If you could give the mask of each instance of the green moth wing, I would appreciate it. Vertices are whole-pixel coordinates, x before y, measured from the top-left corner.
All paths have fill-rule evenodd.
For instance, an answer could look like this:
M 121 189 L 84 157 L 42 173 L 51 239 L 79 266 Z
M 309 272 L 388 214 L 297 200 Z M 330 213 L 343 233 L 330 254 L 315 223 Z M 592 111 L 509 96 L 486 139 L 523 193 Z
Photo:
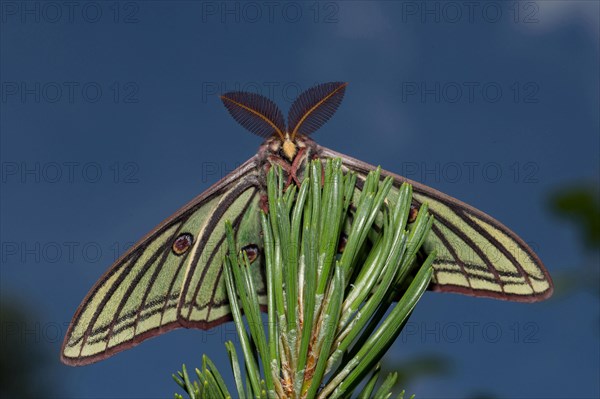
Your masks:
M 229 307 L 222 274 L 222 261 L 227 249 L 224 227 L 224 220 L 230 220 L 235 227 L 238 250 L 249 248 L 256 259 L 252 266 L 258 268 L 255 281 L 262 304 L 266 303 L 260 255 L 260 196 L 259 171 L 254 157 L 200 195 L 158 226 L 111 266 L 90 291 L 77 310 L 67 332 L 61 351 L 61 360 L 68 365 L 83 365 L 95 362 L 136 345 L 149 338 L 179 327 L 208 329 L 229 320 Z
M 508 228 L 493 218 L 469 205 L 431 188 L 390 172 L 382 171 L 381 177 L 391 176 L 394 180 L 394 185 L 389 196 L 393 198 L 403 181 L 413 185 L 413 200 L 416 208 L 424 203 L 428 204 L 430 213 L 434 216 L 432 231 L 428 236 L 423 246 L 426 252 L 436 251 L 437 256 L 433 266 L 432 290 L 450 292 L 522 302 L 534 302 L 543 300 L 551 296 L 553 289 L 551 277 L 538 256 L 524 241 Z M 319 152 L 323 158 L 341 158 L 346 168 L 358 174 L 358 184 L 376 167 L 324 147 L 319 146 Z

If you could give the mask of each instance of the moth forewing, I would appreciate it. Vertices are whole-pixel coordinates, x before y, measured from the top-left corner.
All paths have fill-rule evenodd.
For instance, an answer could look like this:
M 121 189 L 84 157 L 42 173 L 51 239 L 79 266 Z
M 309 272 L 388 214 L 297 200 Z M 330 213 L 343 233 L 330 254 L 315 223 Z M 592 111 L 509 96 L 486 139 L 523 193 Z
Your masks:
M 235 225 L 238 250 L 254 244 L 260 255 L 259 199 L 262 188 L 260 181 L 261 172 L 258 168 L 258 157 L 253 157 L 161 223 L 113 264 L 90 291 L 77 310 L 69 327 L 61 351 L 61 360 L 68 365 L 83 365 L 95 362 L 132 347 L 149 338 L 179 327 L 210 328 L 229 320 L 229 308 L 224 294 L 220 254 L 225 250 L 223 218 L 228 218 Z M 261 272 L 255 274 L 257 286 L 264 291 Z M 253 265 L 260 271 L 261 256 L 257 256 Z M 192 240 L 190 245 L 184 245 L 179 241 L 183 238 Z M 196 293 L 194 301 L 190 300 L 190 292 Z M 194 276 L 202 276 L 198 281 Z

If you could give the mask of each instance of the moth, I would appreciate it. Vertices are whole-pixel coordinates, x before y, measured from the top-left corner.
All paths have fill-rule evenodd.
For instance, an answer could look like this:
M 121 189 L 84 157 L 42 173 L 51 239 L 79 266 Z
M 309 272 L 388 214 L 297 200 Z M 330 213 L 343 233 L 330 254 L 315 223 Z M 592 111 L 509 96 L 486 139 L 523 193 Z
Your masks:
M 252 133 L 266 139 L 254 156 L 160 224 L 113 264 L 89 292 L 77 310 L 68 329 L 61 351 L 61 360 L 68 365 L 83 365 L 95 362 L 134 346 L 147 339 L 180 327 L 209 329 L 231 320 L 222 267 L 223 257 L 227 251 L 224 221 L 229 220 L 234 225 L 237 250 L 244 250 L 256 269 L 255 282 L 262 305 L 267 305 L 261 251 L 260 212 L 266 208 L 266 172 L 273 166 L 280 165 L 288 184 L 298 184 L 303 177 L 305 164 L 314 159 L 341 158 L 345 169 L 357 174 L 357 192 L 373 166 L 319 145 L 309 137 L 329 120 L 338 108 L 344 96 L 347 84 L 339 82 L 319 84 L 300 94 L 290 108 L 286 122 L 281 111 L 273 101 L 258 94 L 243 92 L 230 92 L 221 96 L 224 105 L 234 119 Z M 421 204 L 427 202 L 435 220 L 424 246 L 425 252 L 435 250 L 437 254 L 431 286 L 433 290 L 524 302 L 535 302 L 549 297 L 553 290 L 551 278 L 541 261 L 526 243 L 504 225 L 479 210 L 431 188 L 384 170 L 381 177 L 391 176 L 395 182 L 389 196 L 392 201 L 403 181 L 413 185 L 413 203 L 409 222 L 414 220 Z

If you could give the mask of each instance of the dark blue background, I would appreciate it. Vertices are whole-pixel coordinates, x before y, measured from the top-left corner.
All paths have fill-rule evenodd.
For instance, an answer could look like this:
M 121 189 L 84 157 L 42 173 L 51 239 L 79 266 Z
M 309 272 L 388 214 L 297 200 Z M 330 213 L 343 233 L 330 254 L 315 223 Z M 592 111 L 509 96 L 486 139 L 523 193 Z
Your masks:
M 498 218 L 532 245 L 553 275 L 567 274 L 584 262 L 598 262 L 597 255 L 587 256 L 574 229 L 548 212 L 548 196 L 574 184 L 599 181 L 599 3 L 594 1 L 482 2 L 326 2 L 262 3 L 167 1 L 45 3 L 1 1 L 1 184 L 2 302 L 18 303 L 33 314 L 29 323 L 3 332 L 50 353 L 56 396 L 72 398 L 169 398 L 177 388 L 169 376 L 184 363 L 198 367 L 205 352 L 229 378 L 224 341 L 235 337 L 230 326 L 211 332 L 177 330 L 98 364 L 75 369 L 58 364 L 59 347 L 68 322 L 87 291 L 129 242 L 138 239 L 173 211 L 255 153 L 260 141 L 232 121 L 216 94 L 242 88 L 272 97 L 285 111 L 296 94 L 317 82 L 350 81 L 345 100 L 334 118 L 314 136 L 320 144 L 422 182 L 465 201 Z M 388 358 L 404 362 L 424 354 L 442 354 L 453 360 L 453 373 L 444 377 L 414 380 L 405 389 L 421 398 L 460 398 L 478 391 L 514 398 L 595 398 L 599 396 L 598 297 L 585 292 L 562 296 L 560 290 L 551 301 L 530 305 L 427 292 Z

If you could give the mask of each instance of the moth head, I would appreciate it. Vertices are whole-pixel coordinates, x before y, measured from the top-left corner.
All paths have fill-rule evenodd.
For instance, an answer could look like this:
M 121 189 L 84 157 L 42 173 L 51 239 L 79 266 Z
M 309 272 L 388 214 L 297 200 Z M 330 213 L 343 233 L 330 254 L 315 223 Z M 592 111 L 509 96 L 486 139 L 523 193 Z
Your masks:
M 274 102 L 260 94 L 245 92 L 230 92 L 222 95 L 221 99 L 229 112 L 236 121 L 253 133 L 261 137 L 266 138 L 275 136 L 279 138 L 283 154 L 289 161 L 293 161 L 298 149 L 297 136 L 308 136 L 318 129 L 331 118 L 339 106 L 343 98 L 347 84 L 343 82 L 331 82 L 317 85 L 300 94 L 290 107 L 286 124 L 282 112 Z
M 289 135 L 287 132 L 282 146 L 283 153 L 288 160 L 293 161 L 294 158 L 297 152 L 297 147 L 295 143 L 291 140 Z

